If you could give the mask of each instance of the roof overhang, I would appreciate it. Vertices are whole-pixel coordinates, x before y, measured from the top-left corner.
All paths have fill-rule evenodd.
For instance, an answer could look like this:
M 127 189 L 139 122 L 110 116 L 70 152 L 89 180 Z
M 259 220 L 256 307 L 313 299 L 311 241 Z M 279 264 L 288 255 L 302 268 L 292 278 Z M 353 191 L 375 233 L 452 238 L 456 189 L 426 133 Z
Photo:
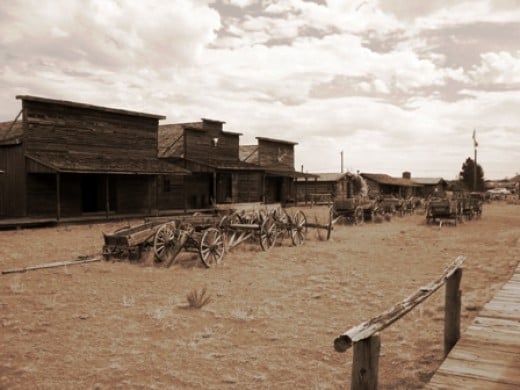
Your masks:
M 56 153 L 34 152 L 25 154 L 27 158 L 49 171 L 59 173 L 108 174 L 141 175 L 186 175 L 191 173 L 191 172 L 177 165 L 162 160 L 157 158 L 144 158 L 136 159 L 105 157 L 106 156 L 92 157 L 82 157 L 67 153 Z M 35 172 L 42 172 L 42 169 L 36 169 Z M 31 172 L 30 166 L 28 171 Z

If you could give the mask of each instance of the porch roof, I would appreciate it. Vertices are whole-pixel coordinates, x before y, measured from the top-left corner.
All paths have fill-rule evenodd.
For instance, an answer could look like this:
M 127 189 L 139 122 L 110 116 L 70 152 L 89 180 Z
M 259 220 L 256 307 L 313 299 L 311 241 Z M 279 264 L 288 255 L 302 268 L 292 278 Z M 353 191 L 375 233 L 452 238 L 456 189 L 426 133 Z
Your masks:
M 73 173 L 90 173 L 113 174 L 154 175 L 181 175 L 190 174 L 190 171 L 176 165 L 157 158 L 134 158 L 107 156 L 102 155 L 96 156 L 89 155 L 87 156 L 65 152 L 32 152 L 26 153 L 26 157 L 40 165 L 56 172 Z

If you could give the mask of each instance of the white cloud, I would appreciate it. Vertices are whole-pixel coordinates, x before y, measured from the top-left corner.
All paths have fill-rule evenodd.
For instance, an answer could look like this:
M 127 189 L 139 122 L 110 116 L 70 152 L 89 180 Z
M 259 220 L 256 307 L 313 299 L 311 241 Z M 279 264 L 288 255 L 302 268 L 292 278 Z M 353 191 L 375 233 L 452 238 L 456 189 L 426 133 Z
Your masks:
M 481 64 L 474 66 L 472 70 L 469 71 L 469 75 L 474 79 L 477 84 L 495 83 L 502 84 L 520 84 L 520 51 L 513 53 L 502 51 L 495 53 L 491 52 L 481 54 Z
M 14 119 L 20 108 L 15 94 L 31 94 L 167 115 L 168 123 L 199 120 L 202 116 L 225 120 L 227 130 L 243 132 L 242 143 L 255 142 L 256 135 L 298 141 L 296 149 L 297 169 L 303 163 L 307 170 L 330 171 L 339 169 L 339 150 L 344 149 L 348 168 L 398 175 L 407 169 L 417 176 L 442 176 L 453 178 L 472 151 L 470 135 L 473 128 L 478 130 L 481 160 L 487 177 L 506 176 L 519 170 L 520 139 L 513 140 L 518 125 L 520 49 L 503 48 L 502 38 L 510 37 L 509 44 L 514 46 L 513 31 L 501 30 L 501 35 L 481 35 L 488 48 L 463 64 L 451 61 L 464 55 L 469 43 L 450 26 L 480 22 L 490 23 L 519 20 L 518 13 L 506 0 L 474 2 L 434 0 L 406 5 L 396 0 L 347 2 L 338 0 L 325 3 L 299 0 L 264 1 L 230 0 L 222 7 L 222 2 L 179 0 L 174 4 L 157 0 L 144 3 L 132 1 L 35 1 L 0 2 L 0 120 Z M 438 37 L 450 39 L 456 51 L 446 53 L 424 32 L 428 29 L 439 29 Z M 442 100 L 447 89 L 451 99 Z M 475 37 L 472 49 L 479 50 Z

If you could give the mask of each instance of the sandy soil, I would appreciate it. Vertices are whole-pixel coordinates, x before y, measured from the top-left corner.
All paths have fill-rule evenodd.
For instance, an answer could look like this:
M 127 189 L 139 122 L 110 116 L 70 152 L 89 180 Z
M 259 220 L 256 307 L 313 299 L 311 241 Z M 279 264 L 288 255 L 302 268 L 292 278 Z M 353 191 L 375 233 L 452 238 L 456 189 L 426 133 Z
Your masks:
M 244 244 L 227 254 L 222 265 L 212 269 L 204 269 L 195 255 L 183 256 L 182 262 L 168 269 L 127 262 L 103 262 L 0 276 L 0 389 L 156 388 L 325 389 L 349 388 L 352 351 L 341 354 L 333 350 L 333 339 L 349 328 L 386 310 L 440 275 L 445 267 L 461 254 L 467 257 L 462 280 L 462 331 L 466 328 L 479 310 L 510 277 L 520 258 L 520 206 L 497 202 L 484 205 L 484 218 L 455 226 L 438 227 L 425 224 L 425 215 L 397 217 L 379 224 L 367 223 L 361 226 L 336 226 L 330 241 L 321 240 L 312 231 L 302 247 L 291 247 L 288 240 L 268 252 L 262 252 L 258 245 Z M 444 292 L 442 288 L 419 307 L 381 333 L 380 389 L 419 389 L 440 365 L 442 357 Z M 103 244 L 102 232 L 111 232 L 127 222 L 83 225 L 0 232 L 0 270 L 74 258 L 78 256 L 99 253 Z M 206 287 L 212 302 L 200 309 L 187 309 L 187 294 Z M 325 208 L 303 209 L 309 215 L 316 213 L 323 219 Z

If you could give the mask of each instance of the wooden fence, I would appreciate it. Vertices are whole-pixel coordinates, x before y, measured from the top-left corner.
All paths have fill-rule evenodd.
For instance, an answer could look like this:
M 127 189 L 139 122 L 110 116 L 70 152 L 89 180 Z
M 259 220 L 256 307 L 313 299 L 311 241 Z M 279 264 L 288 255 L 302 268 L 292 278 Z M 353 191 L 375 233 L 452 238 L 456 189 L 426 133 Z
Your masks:
M 429 284 L 422 287 L 416 292 L 380 315 L 349 329 L 334 340 L 334 347 L 337 352 L 344 352 L 353 346 L 353 360 L 351 382 L 351 389 L 356 390 L 364 389 L 369 390 L 377 389 L 378 383 L 378 369 L 380 345 L 380 337 L 378 333 L 402 317 L 444 285 L 446 286 L 445 293 L 444 349 L 445 357 L 460 338 L 460 326 L 461 298 L 460 283 L 462 275 L 462 267 L 465 257 L 459 255 L 454 262 L 445 269 L 441 276 Z

